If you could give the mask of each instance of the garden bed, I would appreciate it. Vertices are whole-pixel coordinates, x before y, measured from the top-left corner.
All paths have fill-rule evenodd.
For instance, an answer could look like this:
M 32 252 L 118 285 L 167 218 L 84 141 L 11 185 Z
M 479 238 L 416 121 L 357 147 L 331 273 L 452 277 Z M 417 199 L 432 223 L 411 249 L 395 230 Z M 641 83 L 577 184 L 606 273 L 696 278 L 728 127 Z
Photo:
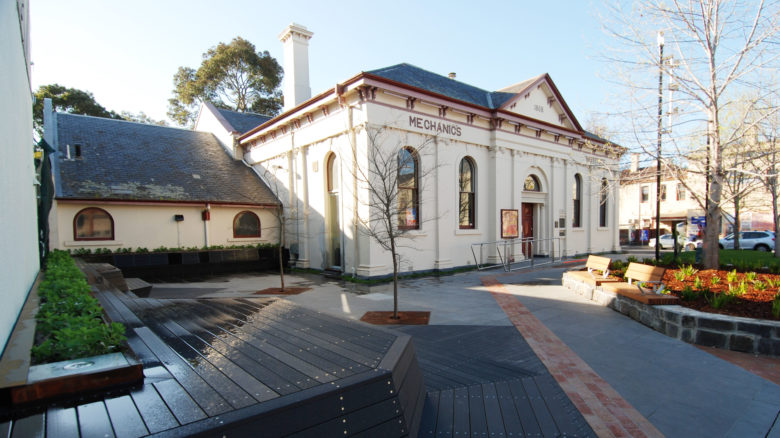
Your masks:
M 750 272 L 740 273 L 735 271 L 715 270 L 702 270 L 686 275 L 686 271 L 691 272 L 690 268 L 668 269 L 664 276 L 664 282 L 671 293 L 681 298 L 680 305 L 704 312 L 768 320 L 780 320 L 780 297 L 777 292 L 780 285 L 780 275 Z M 773 314 L 773 304 L 776 309 Z

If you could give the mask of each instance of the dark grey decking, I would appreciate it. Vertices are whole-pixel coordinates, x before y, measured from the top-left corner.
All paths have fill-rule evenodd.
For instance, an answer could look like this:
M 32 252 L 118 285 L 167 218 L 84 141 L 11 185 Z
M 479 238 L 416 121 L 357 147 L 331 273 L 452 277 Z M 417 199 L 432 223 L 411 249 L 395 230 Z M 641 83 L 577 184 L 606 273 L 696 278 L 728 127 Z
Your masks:
M 425 402 L 419 437 L 461 437 L 596 436 L 590 427 L 515 327 L 477 326 L 409 326 L 398 330 L 413 336 L 428 393 Z
M 409 337 L 324 315 L 279 299 L 171 300 L 138 299 L 116 291 L 103 291 L 97 295 L 111 319 L 127 324 L 128 342 L 144 364 L 145 381 L 142 387 L 95 399 L 48 407 L 45 411 L 28 416 L 13 413 L 18 420 L 1 424 L 13 436 L 89 437 L 94 436 L 134 437 L 155 434 L 166 436 L 240 434 L 256 436 L 276 436 L 292 434 L 331 436 L 402 436 L 408 434 L 409 425 L 418 428 L 424 393 L 421 374 Z

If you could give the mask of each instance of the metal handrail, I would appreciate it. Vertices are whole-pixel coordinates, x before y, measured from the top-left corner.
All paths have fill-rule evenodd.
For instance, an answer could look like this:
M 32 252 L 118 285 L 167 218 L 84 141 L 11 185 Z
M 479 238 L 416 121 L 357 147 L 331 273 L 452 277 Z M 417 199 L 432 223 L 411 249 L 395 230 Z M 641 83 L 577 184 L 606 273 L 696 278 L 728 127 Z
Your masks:
M 563 239 L 559 237 L 544 238 L 544 239 L 526 238 L 510 239 L 488 242 L 476 243 L 471 245 L 471 249 L 477 269 L 482 270 L 489 269 L 501 266 L 505 272 L 510 272 L 514 270 L 525 268 L 526 266 L 512 268 L 513 266 L 530 260 L 530 267 L 534 267 L 537 264 L 534 256 L 541 247 L 548 246 L 550 260 L 540 264 L 552 264 L 563 259 L 563 253 L 562 249 Z M 490 246 L 495 246 L 495 253 L 498 263 L 483 263 L 484 259 L 484 255 L 492 253 Z M 520 254 L 524 253 L 523 248 L 527 248 L 527 253 L 532 255 L 529 257 L 524 255 L 520 261 L 514 262 L 515 248 L 520 247 Z M 477 254 L 478 247 L 479 257 Z

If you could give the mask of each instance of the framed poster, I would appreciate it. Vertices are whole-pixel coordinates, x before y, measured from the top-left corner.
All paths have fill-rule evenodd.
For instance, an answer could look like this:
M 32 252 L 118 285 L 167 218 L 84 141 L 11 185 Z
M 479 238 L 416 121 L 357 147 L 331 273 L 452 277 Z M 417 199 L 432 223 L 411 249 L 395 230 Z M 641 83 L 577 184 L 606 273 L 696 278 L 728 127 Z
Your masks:
M 506 239 L 519 238 L 518 210 L 514 209 L 501 209 L 501 238 Z

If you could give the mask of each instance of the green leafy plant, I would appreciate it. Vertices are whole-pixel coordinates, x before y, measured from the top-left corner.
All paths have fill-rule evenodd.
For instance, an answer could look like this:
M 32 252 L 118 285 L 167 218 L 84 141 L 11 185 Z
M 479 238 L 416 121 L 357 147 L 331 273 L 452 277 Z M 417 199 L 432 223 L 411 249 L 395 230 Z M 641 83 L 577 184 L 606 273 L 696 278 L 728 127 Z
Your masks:
M 168 252 L 169 250 L 168 248 L 164 246 L 159 246 L 161 247 L 154 248 L 152 251 L 152 252 L 157 253 Z
M 738 286 L 734 286 L 736 285 L 734 283 L 730 283 L 728 293 L 733 296 L 740 296 L 744 295 L 747 291 L 747 286 L 745 282 L 741 281 Z
M 702 280 L 697 275 L 694 280 L 694 287 L 698 290 L 702 290 L 704 287 Z
M 699 296 L 699 293 L 695 291 L 689 286 L 685 286 L 681 292 L 681 298 L 686 301 L 692 301 L 696 300 Z
M 727 274 L 727 281 L 729 284 L 736 283 L 738 279 L 738 274 L 736 269 L 733 270 Z
M 150 251 L 147 248 L 143 247 L 139 247 L 134 251 L 137 253 L 147 253 Z
M 735 299 L 734 295 L 727 293 L 718 293 L 716 294 L 709 294 L 705 295 L 705 298 L 711 307 L 715 309 L 720 309 L 730 303 Z
M 627 262 L 630 263 L 637 263 L 638 261 L 638 259 L 634 256 L 628 256 L 627 258 Z
M 773 300 L 772 305 L 772 313 L 774 317 L 780 319 L 780 293 L 778 293 Z
M 719 284 L 721 280 L 720 277 L 717 276 L 713 276 L 710 281 L 711 283 L 711 284 L 715 285 Z
M 759 280 L 755 280 L 757 281 L 754 281 L 753 286 L 755 289 L 759 291 L 763 291 L 767 289 L 767 283 L 764 282 Z
M 691 265 L 682 265 L 679 270 L 678 272 L 681 272 L 686 278 L 694 275 L 699 271 L 696 269 Z
M 30 350 L 34 363 L 43 363 L 85 357 L 117 351 L 121 348 L 121 344 L 124 340 L 124 326 L 115 322 L 107 326 L 102 319 L 102 309 L 96 299 L 91 296 L 90 289 L 83 274 L 77 267 L 67 252 L 56 250 L 47 255 L 45 276 L 38 289 L 41 301 L 36 319 L 36 345 Z
M 757 278 L 757 273 L 753 271 L 752 271 L 745 273 L 745 278 L 747 281 L 754 282 Z

